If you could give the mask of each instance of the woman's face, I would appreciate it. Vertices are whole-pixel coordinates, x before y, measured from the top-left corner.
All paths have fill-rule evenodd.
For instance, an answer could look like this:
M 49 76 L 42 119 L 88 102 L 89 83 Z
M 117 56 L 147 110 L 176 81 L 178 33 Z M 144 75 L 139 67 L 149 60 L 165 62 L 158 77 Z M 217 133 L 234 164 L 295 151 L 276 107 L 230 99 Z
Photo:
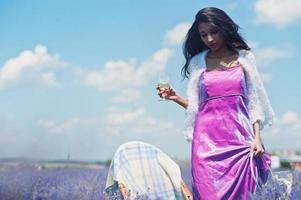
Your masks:
M 224 38 L 220 31 L 219 31 L 217 27 L 215 27 L 209 23 L 207 23 L 201 22 L 198 27 L 198 28 L 200 35 L 201 38 L 204 43 L 210 50 L 214 51 L 218 50 L 224 46 L 225 45 L 224 40 Z

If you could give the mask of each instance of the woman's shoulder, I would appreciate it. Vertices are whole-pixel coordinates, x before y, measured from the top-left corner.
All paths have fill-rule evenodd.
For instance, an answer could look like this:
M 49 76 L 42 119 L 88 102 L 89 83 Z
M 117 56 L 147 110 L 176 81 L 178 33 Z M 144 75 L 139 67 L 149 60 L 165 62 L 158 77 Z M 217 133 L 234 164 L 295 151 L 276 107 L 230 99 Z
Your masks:
M 244 69 L 247 71 L 253 70 L 253 68 L 256 68 L 256 60 L 253 52 L 251 51 L 253 50 L 240 49 L 239 51 L 238 49 L 239 56 L 238 61 L 243 64 Z
M 201 62 L 201 60 L 205 53 L 205 51 L 201 51 L 203 52 L 200 52 L 196 54 L 193 56 L 192 57 L 190 61 L 190 62 L 194 63 Z
M 240 49 L 238 51 L 240 56 L 247 59 L 251 60 L 255 60 L 255 58 L 254 54 L 252 50 Z
M 202 51 L 196 54 L 191 58 L 190 62 L 191 70 L 193 71 L 197 69 L 204 68 L 205 66 L 204 57 L 205 59 L 206 52 L 209 50 L 206 50 Z

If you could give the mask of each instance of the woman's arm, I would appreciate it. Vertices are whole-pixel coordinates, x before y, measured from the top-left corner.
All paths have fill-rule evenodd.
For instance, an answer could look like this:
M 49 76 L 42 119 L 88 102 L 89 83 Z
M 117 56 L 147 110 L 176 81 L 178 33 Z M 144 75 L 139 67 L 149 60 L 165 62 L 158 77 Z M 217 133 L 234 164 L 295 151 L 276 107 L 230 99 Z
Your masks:
M 257 121 L 253 123 L 253 130 L 255 135 L 255 139 L 260 139 L 260 127 L 259 120 L 257 120 Z
M 258 120 L 253 123 L 253 129 L 255 136 L 254 140 L 251 145 L 251 154 L 254 150 L 255 154 L 255 156 L 261 156 L 264 152 L 263 145 L 262 147 L 262 142 L 260 134 L 260 125 L 259 120 Z
M 256 61 L 254 56 L 252 52 L 251 51 L 247 51 L 245 57 L 245 59 L 242 59 L 245 71 L 247 85 L 248 91 L 248 108 L 250 117 L 250 121 L 254 124 L 256 120 L 260 120 L 260 125 L 259 127 L 261 131 L 266 125 L 272 125 L 274 121 L 275 114 L 272 108 L 268 97 L 262 80 L 256 65 Z
M 175 99 L 173 99 L 173 101 L 180 105 L 186 109 L 187 109 L 188 104 L 188 100 L 181 97 L 177 95 Z
M 176 91 L 172 88 L 167 89 L 165 88 L 161 88 L 157 86 L 157 88 L 156 88 L 158 91 L 158 95 L 162 98 L 164 97 L 166 99 L 171 100 L 175 102 L 180 105 L 186 109 L 188 105 L 188 100 L 181 97 L 182 96 L 177 95 Z

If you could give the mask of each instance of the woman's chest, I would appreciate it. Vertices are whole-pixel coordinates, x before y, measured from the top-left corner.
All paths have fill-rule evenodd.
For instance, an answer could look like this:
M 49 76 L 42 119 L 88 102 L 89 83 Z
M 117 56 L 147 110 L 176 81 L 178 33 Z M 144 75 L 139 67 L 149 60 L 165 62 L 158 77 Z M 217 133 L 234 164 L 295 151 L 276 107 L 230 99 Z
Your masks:
M 201 91 L 201 93 L 205 93 L 207 96 L 228 94 L 231 93 L 240 93 L 245 94 L 247 90 L 246 85 L 245 77 L 245 73 L 242 66 L 241 65 L 237 65 L 237 66 L 225 69 L 219 70 L 214 70 L 210 71 L 204 70 L 201 74 L 199 80 L 199 88 Z

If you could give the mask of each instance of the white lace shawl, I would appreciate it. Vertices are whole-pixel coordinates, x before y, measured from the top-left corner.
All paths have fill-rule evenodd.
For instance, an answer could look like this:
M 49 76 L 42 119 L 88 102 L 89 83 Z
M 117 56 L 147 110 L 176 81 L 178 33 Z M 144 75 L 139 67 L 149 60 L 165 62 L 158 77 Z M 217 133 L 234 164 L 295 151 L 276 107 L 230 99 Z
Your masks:
M 239 53 L 238 60 L 242 65 L 244 70 L 245 75 L 248 94 L 247 107 L 249 112 L 250 120 L 252 124 L 258 120 L 260 125 L 260 130 L 262 130 L 267 123 L 270 127 L 273 123 L 275 114 L 272 108 L 262 81 L 258 72 L 256 65 L 255 57 L 251 51 L 237 49 L 238 53 Z M 189 67 L 191 71 L 191 75 L 187 87 L 187 92 L 188 104 L 187 108 L 185 112 L 184 134 L 184 138 L 188 141 L 192 141 L 195 118 L 198 111 L 199 101 L 200 96 L 198 87 L 199 83 L 199 78 L 201 74 L 206 68 L 205 60 L 205 56 L 209 50 L 206 50 L 196 55 L 192 58 L 190 62 Z

